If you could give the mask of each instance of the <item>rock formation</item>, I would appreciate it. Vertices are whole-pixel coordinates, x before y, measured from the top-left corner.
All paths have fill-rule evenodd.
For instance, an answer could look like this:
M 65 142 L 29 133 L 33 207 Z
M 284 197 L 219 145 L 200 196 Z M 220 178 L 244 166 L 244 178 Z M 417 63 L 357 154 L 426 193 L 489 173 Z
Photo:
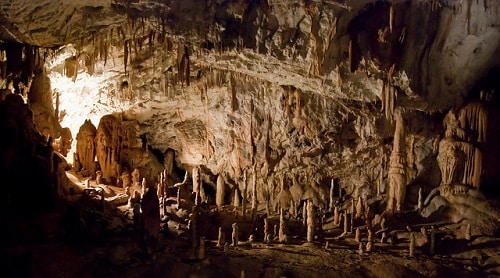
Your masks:
M 95 138 L 97 134 L 97 130 L 90 120 L 85 120 L 84 124 L 80 128 L 76 137 L 77 142 L 76 145 L 76 150 L 78 161 L 82 168 L 81 170 L 93 173 L 95 172 L 95 165 L 96 147 Z
M 393 147 L 390 158 L 388 175 L 389 181 L 387 199 L 387 212 L 393 212 L 400 211 L 404 204 L 406 188 L 406 168 L 405 137 L 403 118 L 402 112 L 398 110 L 395 116 L 395 126 Z
M 116 178 L 119 176 L 120 156 L 122 147 L 121 123 L 114 115 L 107 115 L 102 117 L 98 126 L 95 141 L 96 139 L 96 155 L 104 178 L 106 182 L 116 182 Z

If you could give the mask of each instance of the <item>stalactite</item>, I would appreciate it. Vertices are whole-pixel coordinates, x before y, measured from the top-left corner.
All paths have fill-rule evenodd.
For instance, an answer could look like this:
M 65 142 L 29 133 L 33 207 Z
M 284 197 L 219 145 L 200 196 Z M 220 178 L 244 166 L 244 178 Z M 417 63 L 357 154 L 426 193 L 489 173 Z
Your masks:
M 348 46 L 348 62 L 350 70 L 350 72 L 354 72 L 353 57 L 353 49 L 352 40 L 350 40 Z
M 393 3 L 390 4 L 389 17 L 389 27 L 391 34 L 393 30 L 394 14 L 394 10 Z

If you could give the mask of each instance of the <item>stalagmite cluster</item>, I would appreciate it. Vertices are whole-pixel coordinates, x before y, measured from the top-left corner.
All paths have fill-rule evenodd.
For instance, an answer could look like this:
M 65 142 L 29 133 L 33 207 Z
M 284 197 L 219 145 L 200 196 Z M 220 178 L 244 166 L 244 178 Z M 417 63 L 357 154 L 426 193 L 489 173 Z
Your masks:
M 444 184 L 443 193 L 454 192 L 463 190 L 454 190 L 449 187 L 464 186 L 479 189 L 481 184 L 484 171 L 483 160 L 483 146 L 486 146 L 487 140 L 487 135 L 488 115 L 485 106 L 481 102 L 477 101 L 466 105 L 459 110 L 457 114 L 452 111 L 448 112 L 444 120 L 445 132 L 445 137 L 439 142 L 439 150 L 437 158 L 442 176 L 441 186 Z
M 165 276 L 164 265 L 174 257 L 177 268 L 169 268 L 168 276 L 211 276 L 214 269 L 221 276 L 281 277 L 330 276 L 382 276 L 393 267 L 377 260 L 390 261 L 394 268 L 418 276 L 445 272 L 479 254 L 486 254 L 459 270 L 469 274 L 496 274 L 500 260 L 494 255 L 500 220 L 497 196 L 500 128 L 496 126 L 500 109 L 498 91 L 498 6 L 495 1 L 309 1 L 186 0 L 182 1 L 123 0 L 105 1 L 15 1 L 0 0 L 0 176 L 5 193 L 0 195 L 0 221 L 5 228 L 7 256 L 19 260 L 19 244 L 30 243 L 30 270 L 36 271 L 50 260 L 41 259 L 40 250 L 50 259 L 57 241 L 88 243 L 89 254 L 68 251 L 68 264 L 85 277 L 89 257 L 106 258 L 106 274 L 120 275 L 123 268 L 137 276 Z M 363 259 L 355 269 L 341 257 L 353 251 L 378 264 L 375 272 Z M 73 162 L 65 160 L 77 130 Z M 440 255 L 452 264 L 438 267 L 432 255 Z M 405 261 L 418 255 L 418 264 Z M 239 236 L 249 240 L 240 244 Z

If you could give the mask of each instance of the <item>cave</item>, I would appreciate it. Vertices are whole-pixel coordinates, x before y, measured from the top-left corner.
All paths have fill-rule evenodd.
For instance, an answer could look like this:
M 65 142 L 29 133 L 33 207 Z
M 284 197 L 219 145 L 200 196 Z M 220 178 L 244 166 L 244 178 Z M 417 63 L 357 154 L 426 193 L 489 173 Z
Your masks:
M 80 1 L 58 0 L 0 0 L 0 185 L 0 255 L 6 277 L 484 277 L 500 276 L 500 83 L 500 2 L 492 0 L 355 0 L 140 0 Z

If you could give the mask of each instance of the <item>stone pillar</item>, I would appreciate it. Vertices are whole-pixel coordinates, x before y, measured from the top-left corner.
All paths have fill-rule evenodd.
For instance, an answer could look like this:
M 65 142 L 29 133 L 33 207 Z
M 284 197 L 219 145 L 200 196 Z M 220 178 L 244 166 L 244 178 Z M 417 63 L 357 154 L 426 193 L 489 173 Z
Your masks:
M 224 205 L 225 190 L 225 186 L 224 181 L 222 175 L 219 175 L 217 179 L 216 198 L 216 204 L 219 209 L 221 209 Z
M 138 169 L 136 167 L 132 172 L 131 176 L 132 180 L 132 185 L 134 186 L 138 186 L 140 181 L 140 173 Z
M 80 127 L 76 137 L 76 152 L 78 160 L 81 166 L 82 170 L 93 171 L 95 167 L 95 162 L 94 164 L 96 154 L 95 139 L 97 132 L 97 130 L 90 120 L 85 120 L 84 124 Z M 81 169 L 75 169 L 78 171 Z
M 255 166 L 253 167 L 252 186 L 252 221 L 254 221 L 257 213 L 257 199 L 256 180 L 256 173 Z
M 382 243 L 386 243 L 387 236 L 386 232 L 383 232 L 381 236 L 380 242 Z
M 271 244 L 272 242 L 272 236 L 270 232 L 269 218 L 265 218 L 264 221 L 264 242 L 268 244 Z
M 334 204 L 334 179 L 331 179 L 331 183 L 329 195 L 329 210 L 331 211 L 333 210 L 335 205 Z
M 413 232 L 411 232 L 410 235 L 409 253 L 410 258 L 415 256 L 415 236 Z
M 232 226 L 232 245 L 234 246 L 238 246 L 239 236 L 239 232 L 238 225 L 237 223 L 233 223 Z
M 198 253 L 197 255 L 198 255 L 197 259 L 201 260 L 205 259 L 205 238 L 203 237 L 200 238 Z
M 368 242 L 366 246 L 366 251 L 368 252 L 372 252 L 374 247 L 373 240 L 373 233 L 371 229 L 369 229 L 368 232 Z
M 225 242 L 225 234 L 222 227 L 219 227 L 218 233 L 218 237 L 217 246 L 219 247 L 224 246 Z
M 103 184 L 102 179 L 102 172 L 100 171 L 96 171 L 96 183 L 97 185 L 102 184 Z
M 465 236 L 465 239 L 469 241 L 471 240 L 471 224 L 469 224 L 471 223 L 467 224 Z
M 307 206 L 307 242 L 313 242 L 314 240 L 315 226 L 315 222 L 313 202 L 309 200 L 308 199 Z
M 386 211 L 392 213 L 401 211 L 405 197 L 406 183 L 406 169 L 405 139 L 402 111 L 398 110 L 397 109 L 395 117 L 396 125 L 394 135 L 393 149 L 390 157 L 388 174 L 389 184 L 388 182 L 387 205 Z
M 305 201 L 307 202 L 303 204 L 303 211 L 302 215 L 303 217 L 302 222 L 303 220 L 303 226 L 306 226 L 307 224 L 307 205 L 309 201 Z
M 147 190 L 147 185 L 146 180 L 147 179 L 143 178 L 141 184 L 142 191 L 142 195 L 144 195 L 145 194 Z
M 193 188 L 192 192 L 195 194 L 200 192 L 200 178 L 199 167 L 197 166 L 192 169 L 192 176 Z
M 340 223 L 340 217 L 339 210 L 338 206 L 336 206 L 334 207 L 334 211 L 333 222 L 335 226 L 338 226 Z
M 433 225 L 432 227 L 431 225 L 430 238 L 430 249 L 429 251 L 431 255 L 433 255 L 435 254 L 435 250 L 436 234 L 436 230 Z
M 422 211 L 423 207 L 423 201 L 424 203 L 423 196 L 423 188 L 421 187 L 419 188 L 418 197 L 418 203 L 417 208 L 419 212 Z
M 243 184 L 242 201 L 242 216 L 245 220 L 246 214 L 247 196 L 247 184 L 246 179 L 247 181 L 246 175 L 247 171 L 245 170 L 243 173 Z
M 199 211 L 198 206 L 195 205 L 193 208 L 191 221 L 189 226 L 191 230 L 192 236 L 192 248 L 191 250 L 193 259 L 198 257 L 199 248 L 200 244 L 200 238 L 199 217 Z
M 280 211 L 280 221 L 279 225 L 278 240 L 283 243 L 285 240 L 285 222 L 283 208 L 281 208 Z
M 240 200 L 239 193 L 237 188 L 235 188 L 234 193 L 234 198 L 233 205 L 235 208 L 235 209 L 240 206 Z
M 360 195 L 358 198 L 358 200 L 356 206 L 356 218 L 362 218 L 364 215 L 364 206 L 363 201 Z
M 344 229 L 344 234 L 348 234 L 349 230 L 349 223 L 348 214 L 346 210 L 343 214 L 344 214 L 344 221 L 343 225 Z
M 353 233 L 354 231 L 355 221 L 354 223 L 355 217 L 355 208 L 354 199 L 352 199 L 351 201 L 351 205 L 350 222 L 350 232 Z

